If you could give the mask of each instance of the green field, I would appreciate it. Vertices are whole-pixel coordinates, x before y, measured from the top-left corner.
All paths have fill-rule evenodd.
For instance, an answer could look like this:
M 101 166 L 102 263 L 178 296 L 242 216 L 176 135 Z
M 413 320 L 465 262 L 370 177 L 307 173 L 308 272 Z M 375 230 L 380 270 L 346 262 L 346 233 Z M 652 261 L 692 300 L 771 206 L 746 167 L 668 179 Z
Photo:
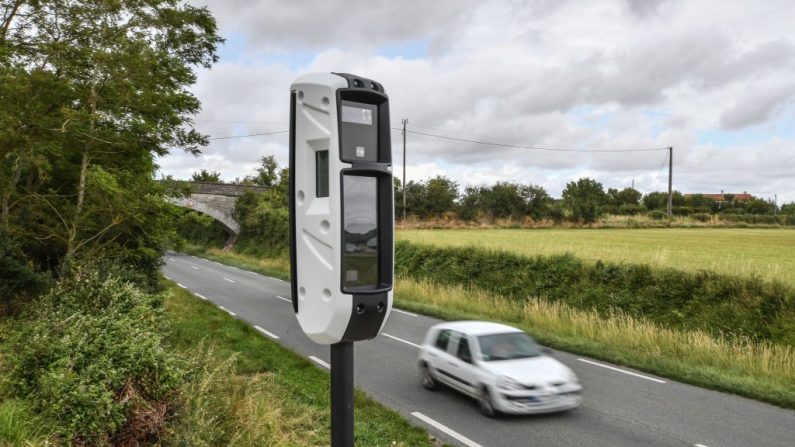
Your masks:
M 583 259 L 618 262 L 643 263 L 659 267 L 668 267 L 690 271 L 707 270 L 740 275 L 757 275 L 766 279 L 775 279 L 795 285 L 795 230 L 783 229 L 669 229 L 515 229 L 407 230 L 398 231 L 397 239 L 417 243 L 441 246 L 473 246 L 497 250 L 505 250 L 525 255 L 545 255 L 571 253 Z

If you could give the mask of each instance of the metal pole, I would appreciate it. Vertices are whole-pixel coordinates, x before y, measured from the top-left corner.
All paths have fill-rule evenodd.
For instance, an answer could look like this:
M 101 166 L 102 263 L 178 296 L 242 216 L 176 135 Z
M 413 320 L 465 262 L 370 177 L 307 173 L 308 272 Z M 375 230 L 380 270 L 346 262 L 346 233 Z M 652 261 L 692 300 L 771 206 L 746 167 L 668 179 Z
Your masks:
M 667 213 L 668 217 L 672 216 L 673 197 L 672 194 L 672 168 L 673 152 L 673 148 L 669 147 L 669 167 L 668 190 Z
M 778 212 L 777 205 L 777 194 L 774 194 L 774 216 L 777 216 L 777 210 Z
M 402 129 L 403 137 L 403 162 L 402 185 L 402 198 L 403 216 L 403 220 L 407 219 L 406 218 L 406 156 L 406 128 L 408 120 L 404 118 L 402 121 L 403 131 Z
M 336 344 L 332 344 L 330 349 L 331 387 L 331 447 L 354 447 L 354 373 L 353 369 L 354 359 L 353 342 L 342 342 Z

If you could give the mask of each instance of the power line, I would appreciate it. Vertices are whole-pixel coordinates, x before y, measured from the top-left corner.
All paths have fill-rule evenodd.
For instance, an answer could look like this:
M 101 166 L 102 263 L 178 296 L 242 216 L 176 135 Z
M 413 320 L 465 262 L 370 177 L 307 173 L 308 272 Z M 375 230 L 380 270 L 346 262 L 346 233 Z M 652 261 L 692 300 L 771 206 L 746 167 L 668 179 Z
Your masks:
M 459 138 L 410 130 L 407 129 L 406 132 L 414 134 L 449 140 L 463 142 L 492 146 L 510 148 L 530 150 L 561 152 L 603 152 L 610 153 L 633 152 L 644 152 L 668 150 L 668 147 L 631 149 L 580 149 L 562 148 L 542 147 L 534 146 L 516 145 Z M 402 131 L 402 128 L 393 128 L 391 129 Z
M 242 138 L 272 135 L 286 133 L 290 130 L 283 130 L 281 131 L 268 132 L 242 135 L 237 135 L 221 137 L 216 137 L 208 138 L 208 140 L 222 140 Z

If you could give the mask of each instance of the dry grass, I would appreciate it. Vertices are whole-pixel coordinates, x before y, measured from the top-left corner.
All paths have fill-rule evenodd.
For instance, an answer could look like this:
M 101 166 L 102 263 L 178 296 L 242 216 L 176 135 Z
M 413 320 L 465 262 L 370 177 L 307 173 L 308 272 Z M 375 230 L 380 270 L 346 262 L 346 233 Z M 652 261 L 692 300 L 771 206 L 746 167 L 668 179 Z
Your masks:
M 287 390 L 276 381 L 273 373 L 262 373 L 250 375 L 240 375 L 235 373 L 236 355 L 224 359 L 206 344 L 200 344 L 195 351 L 196 355 L 193 360 L 194 377 L 183 393 L 183 402 L 179 421 L 167 443 L 174 445 L 207 446 L 220 445 L 233 446 L 294 446 L 298 445 L 321 446 L 328 442 L 324 428 L 324 414 L 313 407 L 297 403 Z
M 789 346 L 740 340 L 731 341 L 699 331 L 680 331 L 668 329 L 627 315 L 615 314 L 608 318 L 603 318 L 593 312 L 575 309 L 559 303 L 552 303 L 534 298 L 518 301 L 475 290 L 399 278 L 395 289 L 398 302 L 403 306 L 452 318 L 484 319 L 504 322 L 523 328 L 541 341 L 557 347 L 640 368 L 662 375 L 717 389 L 734 392 L 795 409 L 795 348 Z
M 777 280 L 795 285 L 795 231 L 788 229 L 671 229 L 619 229 L 579 230 L 569 229 L 519 230 L 504 229 L 498 230 L 402 230 L 397 233 L 397 239 L 434 246 L 472 246 L 494 250 L 503 250 L 527 256 L 569 253 L 586 260 L 595 261 L 642 263 L 657 267 L 669 267 L 687 271 L 708 270 L 737 275 L 755 275 L 768 280 Z

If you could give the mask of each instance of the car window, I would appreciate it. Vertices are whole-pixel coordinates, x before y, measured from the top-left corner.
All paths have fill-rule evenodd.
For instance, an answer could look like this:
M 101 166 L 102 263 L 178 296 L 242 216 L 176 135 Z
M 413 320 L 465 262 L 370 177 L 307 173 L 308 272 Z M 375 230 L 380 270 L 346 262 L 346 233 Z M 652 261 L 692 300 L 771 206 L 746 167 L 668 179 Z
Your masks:
M 478 339 L 483 360 L 488 361 L 493 361 L 508 360 L 540 356 L 541 354 L 539 347 L 528 335 L 522 332 L 510 332 L 512 333 L 496 334 L 477 337 Z
M 448 329 L 444 329 L 439 332 L 435 345 L 438 348 L 444 351 L 446 351 L 449 343 L 452 331 Z
M 463 334 L 459 340 L 457 351 L 457 357 L 462 360 L 466 362 L 471 363 L 472 362 L 472 358 L 467 337 Z

